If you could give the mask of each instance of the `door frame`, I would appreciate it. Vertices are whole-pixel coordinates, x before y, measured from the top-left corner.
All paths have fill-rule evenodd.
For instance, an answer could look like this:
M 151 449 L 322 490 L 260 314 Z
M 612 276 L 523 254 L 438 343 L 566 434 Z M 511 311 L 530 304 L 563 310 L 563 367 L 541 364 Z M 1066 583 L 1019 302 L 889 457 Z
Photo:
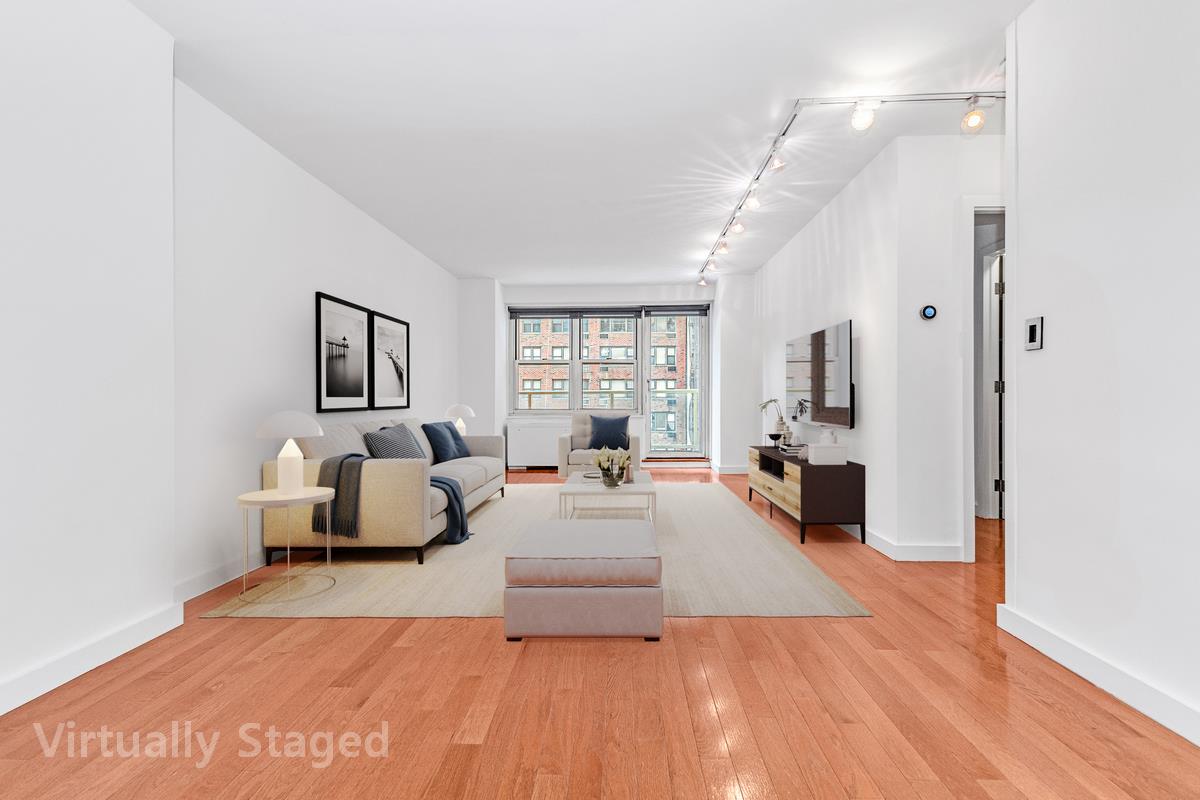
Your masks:
M 641 458 L 682 459 L 709 459 L 711 414 L 710 407 L 709 386 L 711 379 L 711 368 L 710 315 L 698 314 L 680 316 L 697 316 L 700 329 L 697 341 L 700 348 L 700 378 L 697 394 L 701 417 L 699 435 L 700 452 L 668 451 L 657 453 L 652 452 L 653 422 L 651 403 L 651 352 L 652 338 L 651 325 L 652 315 L 642 314 L 641 346 L 646 356 L 641 361 L 644 367 L 641 376 L 641 394 L 640 401 L 646 423 L 646 444 Z
M 973 563 L 976 557 L 975 516 L 975 454 L 974 437 L 975 417 L 974 406 L 976 394 L 974 328 L 974 246 L 975 217 L 977 212 L 1005 212 L 1007 230 L 1008 212 L 1003 194 L 989 195 L 970 195 L 961 197 L 957 212 L 956 261 L 960 282 L 959 307 L 961 311 L 960 350 L 962 357 L 962 396 L 960 437 L 962 457 L 959 485 L 959 515 L 962 534 L 962 562 Z

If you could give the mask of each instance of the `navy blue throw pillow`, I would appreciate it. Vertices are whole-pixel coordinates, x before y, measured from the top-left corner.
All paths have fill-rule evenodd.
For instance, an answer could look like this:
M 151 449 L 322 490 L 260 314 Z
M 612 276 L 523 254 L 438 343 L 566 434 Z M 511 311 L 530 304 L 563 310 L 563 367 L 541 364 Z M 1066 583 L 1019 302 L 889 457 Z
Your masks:
M 629 416 L 611 417 L 603 417 L 591 415 L 592 431 L 589 449 L 600 449 L 604 447 L 611 449 L 628 449 L 629 445 L 628 428 Z
M 432 455 L 434 464 L 470 456 L 470 452 L 465 442 L 451 421 L 434 423 L 426 423 L 422 425 L 422 429 L 428 438 L 433 451 Z

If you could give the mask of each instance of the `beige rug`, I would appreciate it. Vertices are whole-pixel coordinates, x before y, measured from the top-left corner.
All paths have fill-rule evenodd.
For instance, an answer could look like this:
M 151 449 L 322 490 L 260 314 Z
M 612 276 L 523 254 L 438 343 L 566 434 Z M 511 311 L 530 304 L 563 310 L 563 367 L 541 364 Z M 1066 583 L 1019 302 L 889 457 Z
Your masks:
M 205 617 L 498 617 L 503 615 L 504 554 L 530 524 L 556 516 L 558 486 L 550 484 L 509 484 L 506 497 L 489 500 L 471 515 L 472 538 L 460 545 L 435 545 L 426 552 L 425 565 L 418 565 L 413 556 L 392 552 L 336 557 L 332 569 L 337 584 L 322 592 L 329 581 L 316 575 L 325 571 L 324 559 L 296 565 L 295 575 L 312 575 L 292 583 L 290 600 L 282 587 L 266 586 L 249 594 L 253 604 L 234 597 Z M 718 484 L 661 483 L 659 489 L 656 529 L 662 561 L 667 616 L 866 616 L 870 613 L 791 543 L 751 511 L 732 492 Z M 582 509 L 579 516 L 615 516 L 644 518 L 644 512 Z

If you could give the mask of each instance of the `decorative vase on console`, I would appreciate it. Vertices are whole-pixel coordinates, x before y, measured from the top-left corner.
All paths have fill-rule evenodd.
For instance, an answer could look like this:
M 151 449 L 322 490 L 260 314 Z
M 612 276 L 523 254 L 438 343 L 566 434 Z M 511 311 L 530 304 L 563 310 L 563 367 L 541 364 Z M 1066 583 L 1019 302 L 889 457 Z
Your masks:
M 782 408 L 777 399 L 773 398 L 762 402 L 759 406 L 760 411 L 765 412 L 769 405 L 774 405 L 777 415 L 774 431 L 767 434 L 777 448 L 781 439 L 790 435 L 790 430 L 782 414 Z
M 599 468 L 603 485 L 608 488 L 618 488 L 622 483 L 631 459 L 629 452 L 622 448 L 614 450 L 605 447 L 593 458 L 595 465 Z

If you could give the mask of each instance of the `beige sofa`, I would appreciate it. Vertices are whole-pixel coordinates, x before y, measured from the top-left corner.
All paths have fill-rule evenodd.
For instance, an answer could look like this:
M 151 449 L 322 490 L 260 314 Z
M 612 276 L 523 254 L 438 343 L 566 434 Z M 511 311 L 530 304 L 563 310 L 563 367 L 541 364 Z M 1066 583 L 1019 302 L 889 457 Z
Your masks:
M 558 440 L 558 475 L 565 479 L 572 473 L 595 469 L 594 458 L 598 451 L 588 448 L 591 437 L 591 416 L 608 417 L 631 416 L 631 411 L 620 411 L 591 410 L 573 413 L 571 417 L 571 429 L 569 434 L 561 435 Z M 640 437 L 632 433 L 632 423 L 629 435 L 629 449 L 631 460 L 629 472 L 641 470 L 640 447 Z
M 425 546 L 446 529 L 446 493 L 430 486 L 430 475 L 440 475 L 456 479 L 462 487 L 466 507 L 469 512 L 498 492 L 503 497 L 505 482 L 505 445 L 503 436 L 470 435 L 464 437 L 472 456 L 432 465 L 430 444 L 416 418 L 323 425 L 325 436 L 296 440 L 305 458 L 304 476 L 306 485 L 316 485 L 322 459 L 346 453 L 368 454 L 362 434 L 390 425 L 403 424 L 411 429 L 427 458 L 421 459 L 370 459 L 363 464 L 360 487 L 358 537 L 334 537 L 333 544 L 337 548 L 403 547 L 416 551 L 418 563 L 423 563 Z M 263 543 L 267 564 L 275 552 L 284 550 L 288 544 L 287 520 L 290 516 L 291 548 L 326 548 L 325 535 L 311 531 L 311 506 L 291 509 L 269 509 L 264 512 Z M 275 460 L 262 464 L 262 488 L 274 488 L 277 484 Z

